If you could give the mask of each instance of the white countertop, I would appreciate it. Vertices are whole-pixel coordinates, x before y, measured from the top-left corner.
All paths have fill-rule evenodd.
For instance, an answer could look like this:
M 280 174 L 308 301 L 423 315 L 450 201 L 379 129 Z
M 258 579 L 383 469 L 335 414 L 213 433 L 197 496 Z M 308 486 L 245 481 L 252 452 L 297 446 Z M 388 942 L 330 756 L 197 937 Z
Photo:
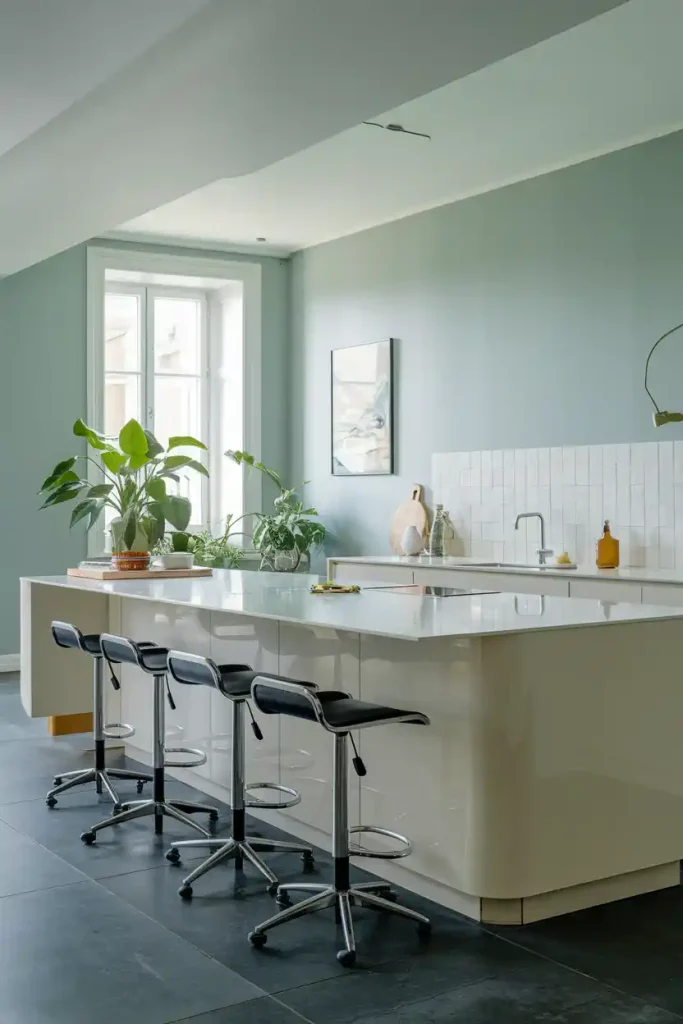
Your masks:
M 362 593 L 345 595 L 313 595 L 308 588 L 319 576 L 216 570 L 212 577 L 156 580 L 103 581 L 64 576 L 32 577 L 30 583 L 234 614 L 311 626 L 411 640 L 439 637 L 475 637 L 549 629 L 561 629 L 629 622 L 683 618 L 683 609 L 572 598 L 501 593 L 443 598 L 417 596 L 372 589 L 388 585 L 363 583 Z
M 508 565 L 504 567 L 492 564 L 495 559 L 479 559 L 453 556 L 435 557 L 427 555 L 411 556 L 379 555 L 377 556 L 330 556 L 329 561 L 335 563 L 342 563 L 403 566 L 412 569 L 420 568 L 427 569 L 464 569 L 475 571 L 492 573 L 563 576 L 570 578 L 583 578 L 609 580 L 617 580 L 636 583 L 655 583 L 683 585 L 683 570 L 636 567 L 622 567 L 611 570 L 598 569 L 594 564 L 583 564 L 574 569 L 566 569 L 551 563 L 544 567 L 525 565 Z

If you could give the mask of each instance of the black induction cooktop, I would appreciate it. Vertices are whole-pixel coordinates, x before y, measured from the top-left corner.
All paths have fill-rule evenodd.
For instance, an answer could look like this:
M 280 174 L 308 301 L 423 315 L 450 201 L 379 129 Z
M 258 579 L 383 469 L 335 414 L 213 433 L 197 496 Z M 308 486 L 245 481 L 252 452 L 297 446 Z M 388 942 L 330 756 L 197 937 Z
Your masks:
M 471 596 L 497 593 L 496 591 L 476 589 L 422 585 L 404 585 L 398 586 L 369 587 L 365 589 L 409 596 L 423 597 L 446 598 L 464 596 Z

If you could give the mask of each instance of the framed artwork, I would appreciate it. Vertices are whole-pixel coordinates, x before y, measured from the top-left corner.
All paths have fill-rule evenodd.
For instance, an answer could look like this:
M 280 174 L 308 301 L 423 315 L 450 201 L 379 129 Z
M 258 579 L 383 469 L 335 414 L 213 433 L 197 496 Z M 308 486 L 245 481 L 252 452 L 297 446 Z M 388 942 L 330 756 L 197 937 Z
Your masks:
M 391 475 L 394 471 L 393 434 L 393 338 L 385 341 L 333 350 L 331 354 L 331 469 L 333 475 Z

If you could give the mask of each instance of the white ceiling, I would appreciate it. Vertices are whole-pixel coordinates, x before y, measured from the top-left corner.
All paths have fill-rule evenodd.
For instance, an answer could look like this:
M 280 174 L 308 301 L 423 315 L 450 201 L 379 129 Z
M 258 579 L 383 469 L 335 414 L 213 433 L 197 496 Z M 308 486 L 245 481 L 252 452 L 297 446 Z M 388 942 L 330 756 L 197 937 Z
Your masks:
M 193 9 L 179 0 L 0 0 L 0 35 L 13 55 L 1 84 L 12 111 L 4 144 L 13 146 L 0 157 L 0 275 L 11 273 L 87 238 L 97 235 L 221 178 L 249 174 L 348 129 L 381 111 L 411 100 L 615 6 L 624 0 L 311 0 L 213 0 L 180 25 L 179 21 Z M 154 44 L 154 16 L 137 18 L 147 5 L 156 10 L 158 35 L 176 25 Z
M 526 178 L 683 127 L 683 63 L 679 58 L 683 33 L 683 0 L 633 0 L 625 5 L 384 114 L 377 120 L 432 134 L 432 141 L 360 125 L 246 176 L 221 180 L 121 226 L 124 233 L 201 240 L 202 244 L 253 246 L 258 235 L 267 237 L 266 251 L 288 252 Z
M 209 0 L 58 0 L 0 0 L 0 155 L 25 139 L 147 50 L 153 44 L 208 4 Z

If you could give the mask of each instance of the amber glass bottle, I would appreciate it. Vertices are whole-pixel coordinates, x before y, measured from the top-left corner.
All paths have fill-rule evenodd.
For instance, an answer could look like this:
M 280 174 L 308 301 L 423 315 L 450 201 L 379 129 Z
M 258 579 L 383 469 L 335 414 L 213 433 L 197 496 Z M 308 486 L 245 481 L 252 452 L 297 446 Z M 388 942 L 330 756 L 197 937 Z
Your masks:
M 619 565 L 619 541 L 611 535 L 609 521 L 606 520 L 604 524 L 604 531 L 603 535 L 597 542 L 596 549 L 597 547 L 596 563 L 597 567 L 603 569 L 617 568 Z

